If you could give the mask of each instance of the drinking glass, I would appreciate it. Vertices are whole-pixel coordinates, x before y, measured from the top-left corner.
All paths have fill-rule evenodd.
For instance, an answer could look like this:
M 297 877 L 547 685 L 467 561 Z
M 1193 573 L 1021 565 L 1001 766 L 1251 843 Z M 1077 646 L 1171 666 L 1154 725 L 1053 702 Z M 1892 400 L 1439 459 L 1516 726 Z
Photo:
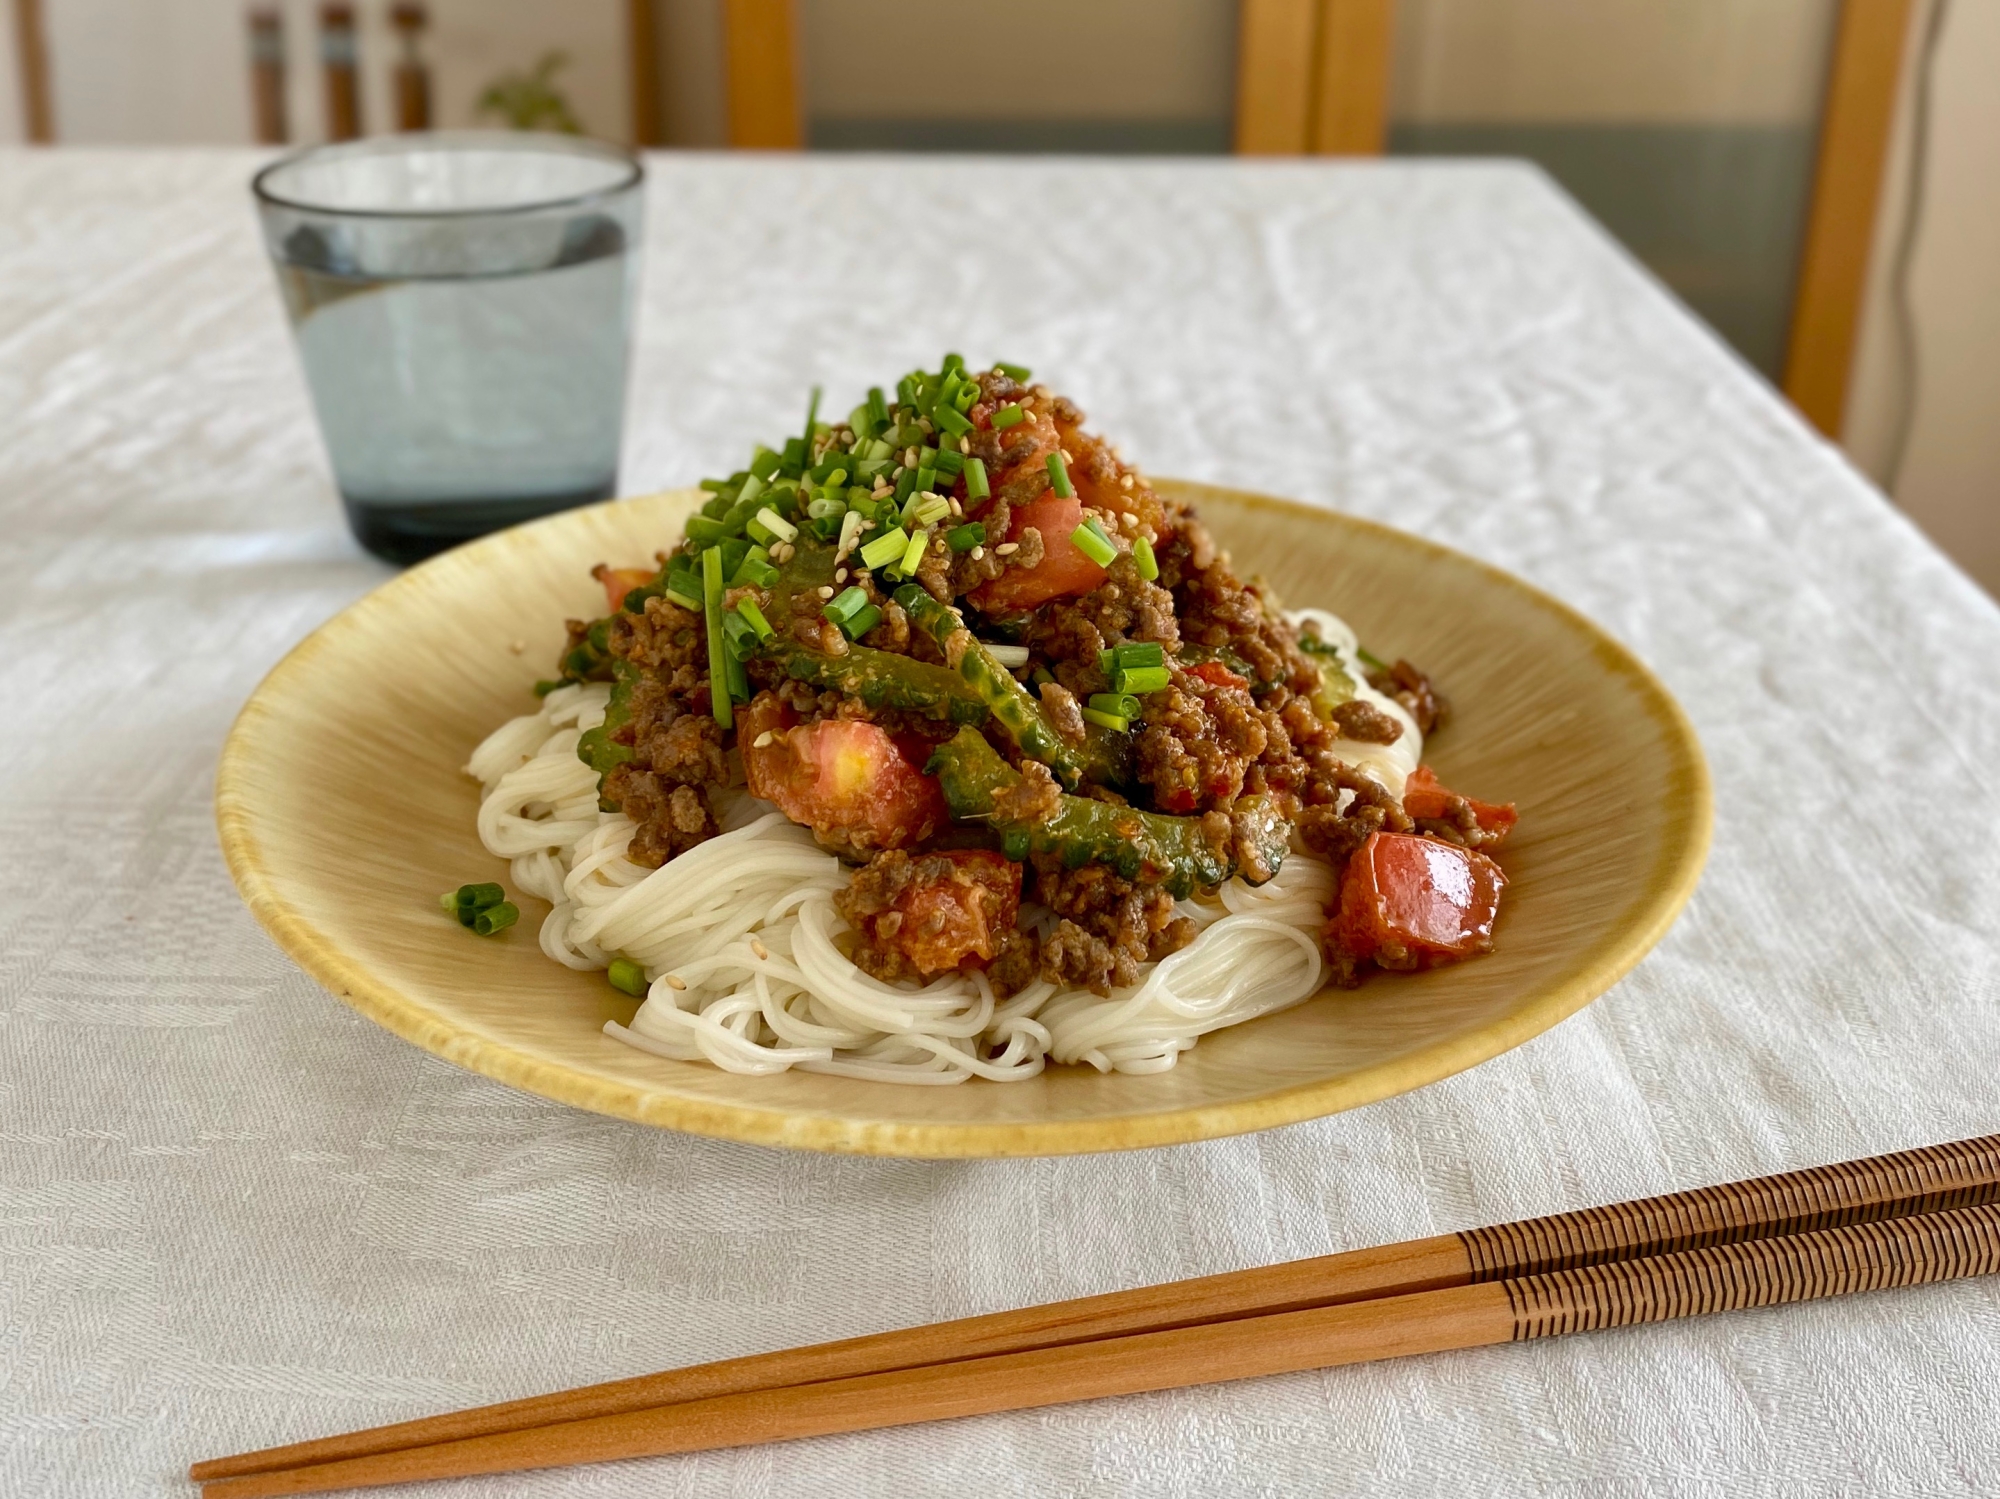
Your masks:
M 360 544 L 389 560 L 407 563 L 496 528 L 612 495 L 616 482 L 642 221 L 643 169 L 630 153 L 573 137 L 529 133 L 443 132 L 394 136 L 308 149 L 262 169 L 251 186 L 348 519 Z

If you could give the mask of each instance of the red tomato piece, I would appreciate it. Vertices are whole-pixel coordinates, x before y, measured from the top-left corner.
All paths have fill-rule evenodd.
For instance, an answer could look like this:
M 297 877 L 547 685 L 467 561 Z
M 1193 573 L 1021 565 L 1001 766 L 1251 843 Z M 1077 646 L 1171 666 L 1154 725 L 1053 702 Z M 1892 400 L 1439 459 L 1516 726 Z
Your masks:
M 1404 790 L 1404 810 L 1411 818 L 1438 819 L 1449 817 L 1449 801 L 1457 794 L 1442 786 L 1428 765 L 1421 765 L 1407 778 Z M 1480 829 L 1492 836 L 1492 843 L 1497 844 L 1517 823 L 1517 814 L 1514 804 L 1492 804 L 1468 797 L 1463 798 L 1472 812 Z
M 1215 686 L 1245 689 L 1250 685 L 1247 679 L 1234 672 L 1218 661 L 1205 661 L 1184 668 L 1187 674 Z
M 1505 876 L 1499 866 L 1481 853 L 1417 835 L 1376 832 L 1350 860 L 1343 875 L 1338 910 L 1329 924 L 1342 947 L 1356 958 L 1372 958 L 1384 968 L 1423 968 L 1488 951 Z
M 891 909 L 901 917 L 890 932 L 879 915 L 871 923 L 876 940 L 893 942 L 925 976 L 965 967 L 983 967 L 996 956 L 1004 934 L 1015 927 L 1023 868 L 991 850 L 955 850 L 921 857 L 916 862 L 918 878 L 899 895 Z
M 612 568 L 600 563 L 592 572 L 605 588 L 608 604 L 607 613 L 618 613 L 627 594 L 632 590 L 652 583 L 658 575 L 658 569 L 632 568 Z
M 799 726 L 795 715 L 772 695 L 764 693 L 741 711 L 738 732 L 750 793 L 777 805 L 788 817 L 823 837 L 862 850 L 907 847 L 933 835 L 949 821 L 940 787 L 907 759 L 887 732 L 870 722 L 830 719 Z
M 1046 494 L 1011 513 L 1009 540 L 1017 538 L 1028 526 L 1038 530 L 1044 547 L 1043 559 L 1032 568 L 1011 568 L 978 589 L 969 597 L 980 610 L 990 615 L 1004 615 L 1030 609 L 1060 596 L 1090 592 L 1105 579 L 1105 570 L 1073 544 L 1071 537 L 1083 519 L 1082 500 Z

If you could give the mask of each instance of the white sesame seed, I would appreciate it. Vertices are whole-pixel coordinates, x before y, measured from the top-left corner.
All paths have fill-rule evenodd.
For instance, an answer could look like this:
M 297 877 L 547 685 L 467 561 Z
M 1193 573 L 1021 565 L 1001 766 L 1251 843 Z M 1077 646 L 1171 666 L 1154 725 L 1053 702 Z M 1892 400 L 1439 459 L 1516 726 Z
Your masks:
M 1135 512 L 1127 510 L 1120 512 L 1120 519 L 1125 528 L 1135 528 L 1138 524 L 1139 518 Z
M 1062 454 L 1065 464 L 1073 464 L 1077 461 L 1069 451 L 1065 449 Z
M 1120 487 L 1128 490 L 1132 488 L 1134 483 L 1133 475 L 1122 475 L 1120 481 Z
M 959 437 L 959 451 L 963 454 L 969 454 L 970 450 L 970 442 L 969 435 Z
M 685 991 L 688 987 L 685 981 L 678 975 L 670 974 L 665 977 L 665 981 L 670 988 L 676 991 Z
M 818 597 L 824 600 L 828 600 L 832 598 L 834 594 L 833 587 L 826 585 L 822 585 L 816 590 Z
M 839 567 L 834 574 L 834 580 L 836 584 L 843 583 L 848 579 L 848 570 L 844 567 Z
M 970 555 L 973 561 L 977 561 L 982 560 L 985 554 L 985 548 L 981 545 L 974 545 L 970 550 Z
M 768 959 L 770 955 L 767 947 L 758 939 L 753 937 L 750 942 L 750 947 L 755 956 L 761 960 Z
M 911 445 L 905 451 L 902 457 L 902 467 L 909 469 L 916 469 L 919 464 L 919 448 L 915 445 Z
M 1007 556 L 1016 553 L 1019 549 L 1018 543 L 1008 542 L 998 545 L 995 550 L 996 555 Z
M 760 749 L 769 747 L 774 741 L 774 735 L 772 731 L 766 730 L 759 734 L 753 744 L 753 748 Z

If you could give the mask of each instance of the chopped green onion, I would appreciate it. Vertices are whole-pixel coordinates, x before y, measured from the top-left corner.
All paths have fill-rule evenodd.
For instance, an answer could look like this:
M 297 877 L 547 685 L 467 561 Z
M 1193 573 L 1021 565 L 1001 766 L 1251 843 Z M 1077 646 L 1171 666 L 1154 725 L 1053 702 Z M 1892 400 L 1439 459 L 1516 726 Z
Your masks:
M 871 387 L 868 393 L 867 406 L 871 419 L 876 427 L 886 426 L 890 418 L 884 393 L 880 387 Z
M 820 386 L 815 385 L 812 389 L 805 425 L 803 439 L 805 456 L 809 459 L 816 433 L 817 417 L 822 392 Z
M 664 591 L 663 596 L 669 601 L 691 612 L 698 612 L 703 608 L 698 595 L 698 589 L 694 592 L 684 592 L 671 581 Z
M 1056 678 L 1048 670 L 1045 666 L 1036 666 L 1030 674 L 1030 681 L 1039 688 L 1056 682 Z
M 921 492 L 913 511 L 916 520 L 921 525 L 929 525 L 949 515 L 949 503 L 944 497 L 933 492 Z
M 728 581 L 731 587 L 750 585 L 761 587 L 771 587 L 779 580 L 779 572 L 761 548 L 754 548 L 748 553 Z
M 928 531 L 918 530 L 911 535 L 900 563 L 900 570 L 907 575 L 914 576 L 929 546 L 930 536 Z
M 767 530 L 753 517 L 747 523 L 745 529 L 748 536 L 759 544 L 766 545 L 774 543 L 777 539 L 774 533 Z
M 700 488 L 713 494 L 722 490 L 728 486 L 728 480 L 716 478 L 704 478 L 699 481 Z
M 1073 498 L 1075 492 L 1068 475 L 1063 455 L 1059 450 L 1048 455 L 1047 466 L 1055 494 L 1061 498 Z
M 1365 648 L 1357 646 L 1357 654 L 1363 664 L 1374 671 L 1384 671 L 1389 670 L 1388 664 L 1375 656 Z
M 1134 562 L 1142 579 L 1149 582 L 1158 579 L 1159 570 L 1152 546 L 1144 535 L 1139 535 L 1134 538 L 1132 552 Z
M 723 621 L 723 630 L 726 647 L 736 661 L 741 661 L 756 653 L 759 643 L 759 639 L 753 626 L 741 614 L 732 611 L 726 614 Z
M 760 641 L 770 639 L 775 631 L 753 598 L 745 597 L 740 599 L 736 607 L 738 614 L 749 623 Z
M 519 918 L 520 912 L 517 906 L 507 900 L 478 911 L 471 923 L 472 930 L 482 937 L 493 936 L 513 925 Z
M 1011 669 L 1027 666 L 1030 656 L 1030 650 L 1026 646 L 1005 644 L 990 642 L 979 642 L 998 665 Z
M 1124 718 L 1128 720 L 1138 718 L 1141 714 L 1141 706 L 1137 698 L 1127 693 L 1114 692 L 1091 694 L 1088 700 L 1088 707 L 1111 716 Z
M 1108 567 L 1115 558 L 1116 550 L 1106 538 L 1086 522 L 1075 528 L 1070 539 L 1077 548 L 1101 567 Z
M 963 436 L 972 430 L 972 423 L 956 407 L 946 404 L 941 404 L 934 409 L 933 418 L 935 425 L 954 436 Z
M 786 440 L 784 451 L 784 465 L 786 469 L 802 470 L 806 466 L 809 450 L 808 443 L 800 438 L 794 437 Z
M 732 653 L 725 653 L 725 677 L 728 694 L 733 702 L 748 702 L 750 696 L 746 669 L 741 661 Z
M 980 393 L 977 383 L 972 381 L 964 381 L 953 391 L 951 407 L 961 414 L 969 410 L 976 401 Z
M 1129 668 L 1164 667 L 1166 658 L 1163 646 L 1157 642 L 1130 642 L 1117 646 L 1111 653 L 1116 667 Z
M 759 497 L 765 489 L 765 480 L 752 472 L 744 481 L 737 494 L 735 505 L 745 505 Z
M 857 612 L 848 623 L 842 626 L 843 631 L 853 640 L 859 640 L 880 623 L 882 616 L 880 608 L 872 604 L 868 604 Z
M 965 367 L 965 361 L 961 355 L 948 352 L 944 357 L 942 369 L 944 373 L 948 374 L 953 371 L 962 371 Z
M 457 913 L 456 896 L 455 892 L 446 892 L 439 897 L 439 903 L 442 910 L 455 918 Z
M 722 620 L 723 560 L 721 547 L 703 551 L 701 559 L 712 715 L 725 730 L 733 726 L 733 716 L 727 684 L 727 652 L 724 645 Z
M 849 415 L 848 424 L 856 436 L 857 446 L 873 436 L 873 424 L 872 415 L 867 405 L 863 403 L 854 408 Z
M 963 454 L 952 448 L 944 448 L 939 451 L 936 462 L 936 467 L 940 476 L 947 479 L 955 479 L 963 470 L 966 460 Z
M 858 540 L 866 519 L 873 519 L 873 509 L 866 518 L 856 509 L 850 509 L 847 515 L 842 518 L 837 543 L 837 552 L 844 553 L 850 551 Z
M 1147 667 L 1120 668 L 1115 676 L 1114 687 L 1117 692 L 1128 694 L 1143 695 L 1163 690 L 1169 685 L 1170 675 L 1166 667 Z
M 822 614 L 839 625 L 844 625 L 869 603 L 867 592 L 858 586 L 850 586 L 822 606 Z
M 895 484 L 893 497 L 894 503 L 900 506 L 918 489 L 919 470 L 905 468 L 900 470 Z
M 704 516 L 690 517 L 687 526 L 687 536 L 701 546 L 711 546 L 728 536 L 728 528 L 725 522 Z
M 953 552 L 962 553 L 984 544 L 986 537 L 986 529 L 983 523 L 975 522 L 956 527 L 947 532 L 945 538 L 947 547 Z
M 1085 721 L 1113 731 L 1123 733 L 1129 731 L 1129 721 L 1123 717 L 1107 714 L 1094 708 L 1086 707 L 1081 710 L 1081 715 Z
M 808 516 L 813 519 L 824 519 L 841 515 L 849 509 L 847 502 L 823 497 L 816 498 L 809 503 L 807 511 Z
M 783 460 L 781 453 L 760 446 L 750 465 L 750 473 L 762 481 L 769 482 L 782 466 Z
M 755 520 L 768 530 L 784 541 L 795 541 L 798 533 L 796 526 L 778 515 L 774 510 L 767 506 L 756 513 Z
M 968 498 L 977 500 L 987 498 L 990 493 L 988 477 L 983 460 L 975 457 L 965 459 L 964 473 L 967 489 Z
M 1009 377 L 1017 382 L 1025 382 L 1031 377 L 1031 368 L 1022 365 L 1003 362 L 996 362 L 993 367 L 996 371 Z
M 536 682 L 533 689 L 534 695 L 538 698 L 544 698 L 550 693 L 567 684 L 561 680 L 544 679 Z
M 440 905 L 463 925 L 472 926 L 478 913 L 501 905 L 505 900 L 505 889 L 497 883 L 465 884 L 441 897 Z
M 894 528 L 876 537 L 861 548 L 860 554 L 864 566 L 872 569 L 888 565 L 893 560 L 903 555 L 911 539 L 899 528 Z
M 992 414 L 990 423 L 993 430 L 1004 431 L 1022 422 L 1027 417 L 1025 412 L 1017 403 L 1001 407 Z
M 644 997 L 649 990 L 642 967 L 629 959 L 617 958 L 609 966 L 607 977 L 612 986 L 622 992 L 635 997 Z

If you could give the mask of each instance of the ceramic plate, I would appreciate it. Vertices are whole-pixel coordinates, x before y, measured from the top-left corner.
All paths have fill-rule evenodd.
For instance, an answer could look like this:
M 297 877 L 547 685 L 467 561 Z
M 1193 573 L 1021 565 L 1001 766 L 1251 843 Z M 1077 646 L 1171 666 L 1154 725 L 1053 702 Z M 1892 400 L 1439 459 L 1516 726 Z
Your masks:
M 1492 956 L 1421 975 L 1386 975 L 1205 1038 L 1168 1073 L 1132 1077 L 1059 1066 L 1026 1083 L 900 1087 L 796 1072 L 757 1079 L 655 1057 L 606 1038 L 600 1027 L 622 1002 L 599 975 L 573 973 L 541 955 L 534 936 L 545 906 L 522 896 L 523 920 L 504 938 L 480 941 L 440 916 L 439 891 L 507 875 L 474 834 L 478 786 L 460 771 L 471 749 L 498 723 L 534 707 L 530 689 L 563 645 L 563 619 L 602 610 L 591 564 L 639 562 L 678 537 L 695 490 L 578 509 L 463 546 L 395 578 L 308 637 L 261 683 L 232 730 L 219 767 L 217 805 L 222 844 L 241 894 L 279 945 L 344 1002 L 429 1052 L 528 1092 L 641 1123 L 768 1145 L 885 1155 L 968 1157 L 1090 1152 L 1198 1140 L 1317 1117 L 1419 1087 L 1518 1046 L 1602 994 L 1660 938 L 1692 892 L 1708 848 L 1712 800 L 1704 760 L 1687 718 L 1646 667 L 1577 613 L 1507 574 L 1424 540 L 1352 517 L 1249 494 L 1169 481 L 1158 487 L 1191 498 L 1244 574 L 1262 574 L 1289 606 L 1323 606 L 1345 617 L 1376 652 L 1419 662 L 1451 699 L 1452 717 L 1425 752 L 1446 785 L 1519 806 L 1520 824 L 1503 851 L 1509 884 Z

